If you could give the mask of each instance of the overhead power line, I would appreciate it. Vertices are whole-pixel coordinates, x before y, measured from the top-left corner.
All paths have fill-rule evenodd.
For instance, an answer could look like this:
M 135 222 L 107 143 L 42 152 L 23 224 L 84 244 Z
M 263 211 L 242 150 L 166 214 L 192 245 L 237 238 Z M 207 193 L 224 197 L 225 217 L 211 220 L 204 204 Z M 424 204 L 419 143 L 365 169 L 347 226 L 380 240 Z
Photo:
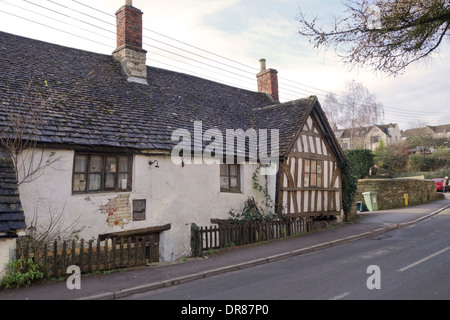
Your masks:
M 182 70 L 188 73 L 230 85 L 237 86 L 223 78 L 219 79 L 208 74 L 198 73 L 199 69 L 209 73 L 213 69 L 215 74 L 226 74 L 226 79 L 232 79 L 239 82 L 239 86 L 244 86 L 244 82 L 249 84 L 245 88 L 255 87 L 256 74 L 259 70 L 253 67 L 202 48 L 149 29 L 143 28 L 145 30 L 168 40 L 164 41 L 148 36 L 143 36 L 147 41 L 142 44 L 147 48 L 151 48 L 153 55 L 158 55 L 170 60 L 187 66 L 194 67 L 195 71 L 154 59 L 151 54 L 147 59 L 158 64 L 168 66 L 176 71 Z M 96 23 L 90 22 L 52 8 L 27 0 L 23 1 L 50 12 L 76 21 L 107 33 L 107 36 L 69 23 L 20 6 L 15 3 L 9 3 L 4 0 L 0 1 L 39 16 L 95 35 L 110 40 L 112 44 L 116 40 L 108 35 L 116 33 L 115 29 L 116 24 L 79 10 L 52 0 L 47 0 L 47 2 L 62 8 L 94 20 Z M 305 95 L 315 95 L 325 98 L 328 94 L 332 94 L 339 100 L 344 96 L 335 93 L 285 78 L 279 77 L 280 94 L 297 99 Z M 55 27 L 53 23 L 47 24 L 6 11 L 1 9 L 0 12 L 76 37 L 110 48 L 115 49 L 113 45 L 103 43 L 85 36 Z M 423 116 L 423 112 L 407 109 L 395 108 L 384 106 L 386 116 L 415 120 L 419 117 Z M 72 0 L 72 2 L 99 13 L 112 18 L 114 15 L 93 7 L 77 0 Z M 429 117 L 449 118 L 450 123 L 450 113 L 434 112 L 429 112 Z M 165 55 L 152 51 L 154 49 L 170 55 Z M 169 41 L 177 42 L 179 45 L 170 44 Z M 105 28 L 97 24 L 105 24 Z M 227 63 L 217 60 L 219 59 L 227 61 Z M 194 52 L 192 48 L 202 53 Z M 190 49 L 182 48 L 187 45 Z M 216 58 L 207 57 L 207 55 L 212 56 Z M 112 25 L 114 29 L 110 30 Z
M 50 28 L 57 31 L 74 36 L 88 41 L 94 42 L 94 43 L 109 47 L 111 47 L 111 46 L 82 36 L 63 30 L 44 24 L 40 22 L 39 22 L 13 14 L 0 9 L 0 12 L 13 16 L 17 18 L 25 20 L 33 23 L 38 24 L 45 27 Z

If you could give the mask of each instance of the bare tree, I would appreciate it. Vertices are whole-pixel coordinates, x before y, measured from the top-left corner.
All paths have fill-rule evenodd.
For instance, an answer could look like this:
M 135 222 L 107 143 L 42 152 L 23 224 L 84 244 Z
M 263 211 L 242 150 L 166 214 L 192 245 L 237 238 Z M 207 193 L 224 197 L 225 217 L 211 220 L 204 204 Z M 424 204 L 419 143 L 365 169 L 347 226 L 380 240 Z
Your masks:
M 317 25 L 317 17 L 310 20 L 305 17 L 304 13 L 300 10 L 298 17 L 300 23 L 299 34 L 307 38 L 316 48 L 327 47 L 332 47 L 344 62 L 352 67 L 365 67 L 384 72 L 389 75 L 396 75 L 403 72 L 411 63 L 429 58 L 433 52 L 437 51 L 444 39 L 450 35 L 450 2 L 446 0 L 347 0 L 344 4 L 347 8 L 344 16 L 336 16 L 328 29 Z
M 92 70 L 85 78 L 76 83 L 73 87 L 64 91 L 59 90 L 55 90 L 49 85 L 47 81 L 39 82 L 31 80 L 27 83 L 19 94 L 12 95 L 9 101 L 3 101 L 0 112 L 0 126 L 3 130 L 0 133 L 0 148 L 4 149 L 10 156 L 14 164 L 16 176 L 19 185 L 38 177 L 42 170 L 50 166 L 60 159 L 56 157 L 54 152 L 46 152 L 44 148 L 39 146 L 39 137 L 41 128 L 45 125 L 49 113 L 52 108 L 67 99 L 67 97 L 77 89 L 79 85 L 92 75 Z
M 363 127 L 374 124 L 380 121 L 384 115 L 384 109 L 382 104 L 377 101 L 375 95 L 371 94 L 368 89 L 358 82 L 353 81 L 347 83 L 346 93 L 344 93 L 342 101 L 343 112 L 342 117 L 340 120 L 340 124 L 345 128 L 354 128 Z
M 381 121 L 384 116 L 384 108 L 382 104 L 378 102 L 375 96 L 369 92 L 370 91 L 359 82 L 351 81 L 346 84 L 346 91 L 341 94 L 339 101 L 335 95 L 329 94 L 323 102 L 324 110 L 333 126 L 342 129 L 349 129 L 350 133 L 350 147 L 353 148 L 356 134 L 361 128 L 373 125 Z
M 412 130 L 413 133 L 409 136 L 407 137 L 406 142 L 410 148 L 418 148 L 422 154 L 429 153 L 431 148 L 434 147 L 436 141 L 435 140 L 434 134 L 430 129 L 426 127 L 421 127 L 423 128 L 419 128 Z
M 48 83 L 44 83 L 36 89 L 33 89 L 33 82 L 29 81 L 25 86 L 20 96 L 14 96 L 7 104 L 8 112 L 3 122 L 4 131 L 0 136 L 0 146 L 7 151 L 13 161 L 16 175 L 19 185 L 24 182 L 29 180 L 34 174 L 53 163 L 55 159 L 45 158 L 43 149 L 39 150 L 36 148 L 38 140 L 39 126 L 42 125 L 45 112 L 50 104 L 54 101 L 54 94 L 45 89 Z
M 328 93 L 325 97 L 325 98 L 322 104 L 323 109 L 327 116 L 327 118 L 331 125 L 333 130 L 336 131 L 338 130 L 338 124 L 340 120 L 341 114 L 341 105 L 338 100 L 335 94 L 333 93 Z
M 428 122 L 422 119 L 416 119 L 416 120 L 408 122 L 407 127 L 408 125 L 407 129 L 424 128 L 428 126 Z
M 47 81 L 30 80 L 24 85 L 23 89 L 9 95 L 8 99 L 1 102 L 0 107 L 0 148 L 5 150 L 11 158 L 14 166 L 18 184 L 29 182 L 43 174 L 45 168 L 49 167 L 61 159 L 53 152 L 45 149 L 40 140 L 41 131 L 46 129 L 53 112 L 77 90 L 90 77 L 94 74 L 95 70 L 93 70 L 74 84 L 64 84 L 55 88 Z M 27 212 L 28 226 L 25 237 L 21 237 L 20 243 L 25 244 L 40 245 L 54 239 L 66 239 L 78 234 L 79 230 L 78 226 L 79 218 L 69 223 L 64 222 L 64 207 L 59 211 L 55 213 L 49 204 L 48 215 L 43 219 L 39 219 L 36 206 L 33 218 Z

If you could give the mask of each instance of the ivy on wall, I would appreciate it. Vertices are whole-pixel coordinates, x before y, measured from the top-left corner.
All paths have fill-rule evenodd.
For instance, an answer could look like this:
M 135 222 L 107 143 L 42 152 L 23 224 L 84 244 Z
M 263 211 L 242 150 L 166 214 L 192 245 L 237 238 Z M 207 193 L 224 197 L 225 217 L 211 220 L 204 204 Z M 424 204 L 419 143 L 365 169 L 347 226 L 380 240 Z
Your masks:
M 357 186 L 357 182 L 358 180 L 352 171 L 352 167 L 348 158 L 346 156 L 343 161 L 339 162 L 339 165 L 341 173 L 342 189 L 342 203 L 345 219 L 347 221 L 351 210 L 354 197 L 356 192 Z
M 351 167 L 352 173 L 357 179 L 361 179 L 368 175 L 370 168 L 374 166 L 374 155 L 371 150 L 363 149 L 356 149 L 352 150 L 345 150 L 345 155 L 348 160 Z
M 339 163 L 341 172 L 342 186 L 343 207 L 345 219 L 348 220 L 357 188 L 358 179 L 361 179 L 368 175 L 370 169 L 374 164 L 374 155 L 370 150 L 362 149 L 356 149 L 352 150 L 345 150 L 344 154 L 345 156 L 344 160 Z
M 279 218 L 277 214 L 273 213 L 276 212 L 276 205 L 270 196 L 267 186 L 262 186 L 259 180 L 260 172 L 261 165 L 259 165 L 253 173 L 252 177 L 253 189 L 261 193 L 264 198 L 263 202 L 259 206 L 253 197 L 250 197 L 245 201 L 243 209 L 237 210 L 232 209 L 228 212 L 230 216 L 229 221 L 238 221 L 242 220 L 249 221 L 272 221 Z

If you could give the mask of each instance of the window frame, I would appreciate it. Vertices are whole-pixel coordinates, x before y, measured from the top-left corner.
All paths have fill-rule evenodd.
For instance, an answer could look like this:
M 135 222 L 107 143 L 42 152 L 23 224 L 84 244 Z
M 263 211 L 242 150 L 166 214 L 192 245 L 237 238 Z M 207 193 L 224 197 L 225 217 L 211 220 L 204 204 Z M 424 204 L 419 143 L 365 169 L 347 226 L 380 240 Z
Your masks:
M 79 152 L 75 152 L 73 159 L 72 186 L 72 194 L 92 194 L 97 193 L 120 192 L 128 192 L 132 191 L 132 180 L 133 156 L 129 154 L 113 153 L 99 153 Z M 85 174 L 85 182 L 84 190 L 80 191 L 75 191 L 75 174 Z M 100 188 L 97 190 L 89 190 L 91 175 L 94 174 L 100 174 Z M 91 172 L 91 159 L 94 157 L 101 157 L 101 170 L 98 172 Z M 86 157 L 86 167 L 84 172 L 76 171 L 77 157 Z M 114 183 L 114 187 L 110 188 L 106 187 L 107 173 L 115 173 Z M 108 158 L 115 158 L 115 172 L 108 172 L 106 167 Z M 127 188 L 123 189 L 121 187 L 120 174 L 128 174 L 127 183 Z M 128 171 L 120 171 L 120 162 L 124 160 L 122 159 L 127 157 L 128 163 L 126 167 Z
M 226 163 L 218 165 L 220 166 L 219 176 L 220 174 L 220 192 L 233 193 L 241 193 L 241 165 L 237 164 L 224 164 Z M 223 166 L 227 166 L 227 173 L 226 177 L 228 180 L 228 189 L 222 187 L 222 178 L 226 176 L 222 174 L 222 170 Z M 237 179 L 237 186 L 235 187 L 231 187 L 231 177 L 236 177 Z M 232 176 L 230 168 L 232 166 L 236 166 L 236 170 L 237 170 L 236 176 Z
M 304 159 L 303 172 L 303 187 L 308 188 L 323 188 L 324 186 L 323 176 L 324 172 L 324 166 L 323 168 L 324 161 L 315 159 Z M 314 163 L 314 168 L 312 167 Z M 320 186 L 319 182 L 320 180 Z

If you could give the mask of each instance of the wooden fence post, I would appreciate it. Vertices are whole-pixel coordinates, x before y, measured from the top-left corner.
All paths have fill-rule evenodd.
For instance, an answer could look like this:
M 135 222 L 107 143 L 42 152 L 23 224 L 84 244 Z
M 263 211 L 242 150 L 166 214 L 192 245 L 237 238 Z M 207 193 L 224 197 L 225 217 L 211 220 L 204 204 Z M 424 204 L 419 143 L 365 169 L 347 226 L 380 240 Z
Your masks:
M 128 255 L 127 267 L 131 267 L 132 262 L 131 259 L 131 237 L 128 237 L 127 241 L 127 245 Z
M 191 244 L 191 252 L 192 256 L 196 257 L 200 256 L 203 250 L 202 236 L 201 229 L 194 223 L 192 223 L 191 226 L 191 240 L 190 238 Z
M 57 277 L 57 242 L 55 239 L 54 244 L 54 246 L 53 251 L 54 249 L 53 256 L 53 273 L 54 277 Z
M 63 241 L 62 248 L 62 271 L 63 271 L 67 268 L 66 261 L 66 249 L 67 251 L 66 245 L 66 241 Z
M 116 238 L 113 238 L 112 241 L 112 246 L 111 250 L 112 254 L 112 267 L 113 269 L 116 268 Z
M 71 264 L 74 265 L 76 264 L 76 244 L 75 239 L 72 240 L 71 257 Z
M 141 265 L 145 265 L 146 255 L 146 243 L 145 236 L 143 236 L 142 239 L 142 260 Z
M 44 277 L 47 277 L 48 276 L 47 261 L 47 256 L 48 244 L 46 243 L 44 244 L 44 248 L 43 265 L 43 269 Z
M 97 250 L 96 254 L 97 262 L 97 271 L 100 271 L 101 259 L 101 251 L 100 253 L 101 249 L 100 242 L 101 242 L 99 238 L 97 238 Z
M 89 239 L 88 254 L 88 272 L 91 273 L 92 271 L 92 253 L 93 255 L 92 248 L 92 242 L 94 241 L 90 240 Z
M 83 266 L 84 262 L 84 239 L 81 239 L 80 244 L 80 256 L 79 267 L 82 272 L 84 266 L 84 264 Z
M 119 262 L 119 266 L 122 267 L 124 266 L 124 256 L 123 258 L 124 252 L 124 238 L 122 238 L 124 237 L 120 238 L 120 253 Z

